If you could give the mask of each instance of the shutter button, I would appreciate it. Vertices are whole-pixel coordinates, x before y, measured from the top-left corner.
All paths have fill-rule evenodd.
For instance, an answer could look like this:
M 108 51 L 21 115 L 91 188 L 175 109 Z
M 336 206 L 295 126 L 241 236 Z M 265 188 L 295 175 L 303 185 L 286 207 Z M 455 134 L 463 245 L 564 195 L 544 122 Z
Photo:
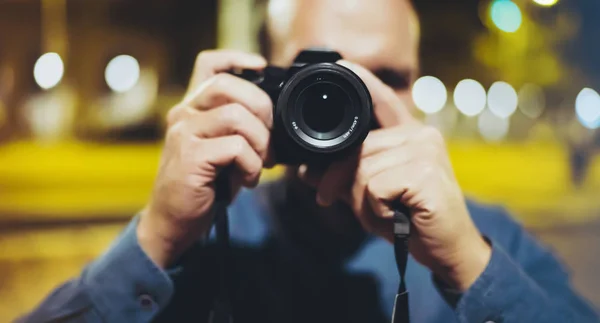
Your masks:
M 154 304 L 154 302 L 150 295 L 146 294 L 143 294 L 138 297 L 138 301 L 142 308 L 148 310 L 152 309 Z

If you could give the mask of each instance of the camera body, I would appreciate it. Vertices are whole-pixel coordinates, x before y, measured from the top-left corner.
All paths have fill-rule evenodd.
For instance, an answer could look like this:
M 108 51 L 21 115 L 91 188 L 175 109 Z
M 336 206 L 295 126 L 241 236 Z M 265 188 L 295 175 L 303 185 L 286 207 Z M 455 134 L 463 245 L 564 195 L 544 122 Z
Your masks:
M 257 85 L 269 95 L 273 103 L 273 126 L 271 138 L 271 144 L 274 151 L 276 162 L 280 164 L 327 163 L 347 156 L 358 149 L 372 128 L 376 127 L 370 93 L 360 78 L 350 70 L 335 63 L 343 57 L 337 52 L 324 49 L 307 49 L 299 53 L 289 68 L 270 66 L 261 71 L 249 70 L 235 71 L 231 73 L 252 82 Z

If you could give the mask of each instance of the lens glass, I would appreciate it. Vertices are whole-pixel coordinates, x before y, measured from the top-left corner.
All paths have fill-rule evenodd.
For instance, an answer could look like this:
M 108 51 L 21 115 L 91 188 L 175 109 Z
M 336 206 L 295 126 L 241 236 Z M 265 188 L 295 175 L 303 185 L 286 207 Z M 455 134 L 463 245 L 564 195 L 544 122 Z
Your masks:
M 318 139 L 339 135 L 331 132 L 337 132 L 344 120 L 346 115 L 352 107 L 350 99 L 345 91 L 336 84 L 328 82 L 320 82 L 309 86 L 299 95 L 298 99 L 299 109 L 304 123 Z
M 297 71 L 283 87 L 275 108 L 275 121 L 282 121 L 278 128 L 274 125 L 274 129 L 285 129 L 284 133 L 277 137 L 283 142 L 288 137 L 293 140 L 289 146 L 290 151 L 294 151 L 294 144 L 298 144 L 300 160 L 309 155 L 314 157 L 322 153 L 329 156 L 345 151 L 360 144 L 368 134 L 372 110 L 369 94 L 364 85 L 354 74 L 339 66 L 329 63 L 320 63 L 304 67 Z M 308 155 L 302 157 L 303 152 Z

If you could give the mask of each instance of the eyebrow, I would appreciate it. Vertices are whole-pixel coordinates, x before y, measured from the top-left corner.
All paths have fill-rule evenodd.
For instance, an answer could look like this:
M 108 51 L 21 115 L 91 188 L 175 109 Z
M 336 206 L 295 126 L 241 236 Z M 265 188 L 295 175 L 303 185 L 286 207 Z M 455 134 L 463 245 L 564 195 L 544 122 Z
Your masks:
M 396 90 L 409 89 L 413 73 L 410 69 L 398 69 L 386 67 L 383 67 L 372 70 L 373 74 L 378 77 L 381 81 L 392 88 Z

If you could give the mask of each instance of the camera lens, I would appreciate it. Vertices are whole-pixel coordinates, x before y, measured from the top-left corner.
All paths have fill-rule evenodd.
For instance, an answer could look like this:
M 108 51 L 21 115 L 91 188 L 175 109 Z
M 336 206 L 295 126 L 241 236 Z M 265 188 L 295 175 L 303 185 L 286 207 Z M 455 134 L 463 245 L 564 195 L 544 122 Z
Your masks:
M 349 70 L 334 63 L 317 63 L 303 67 L 298 71 L 285 83 L 277 100 L 274 112 L 274 139 L 283 160 L 304 161 L 321 161 L 338 158 L 352 151 L 362 143 L 370 130 L 371 122 L 372 105 L 368 90 L 360 78 Z
M 351 104 L 350 99 L 343 89 L 332 83 L 318 83 L 310 86 L 303 91 L 298 98 L 299 108 L 301 111 L 303 120 L 307 127 L 316 133 L 320 134 L 317 139 L 322 139 L 324 135 L 333 131 L 341 125 L 347 110 L 351 108 Z M 337 134 L 330 134 L 334 136 Z

